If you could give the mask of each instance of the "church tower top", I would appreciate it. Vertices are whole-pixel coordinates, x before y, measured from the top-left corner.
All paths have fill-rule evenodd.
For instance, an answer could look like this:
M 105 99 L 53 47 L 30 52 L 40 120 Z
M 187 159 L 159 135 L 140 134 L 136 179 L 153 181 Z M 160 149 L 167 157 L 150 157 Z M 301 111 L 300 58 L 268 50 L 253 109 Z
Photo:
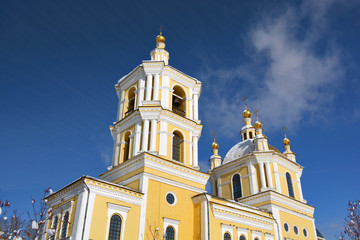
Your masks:
M 162 34 L 162 25 L 160 28 L 160 33 L 156 38 L 156 48 L 153 50 L 152 50 L 150 54 L 152 62 L 153 61 L 162 61 L 166 64 L 164 65 L 168 65 L 169 55 L 168 51 L 165 50 L 165 38 Z

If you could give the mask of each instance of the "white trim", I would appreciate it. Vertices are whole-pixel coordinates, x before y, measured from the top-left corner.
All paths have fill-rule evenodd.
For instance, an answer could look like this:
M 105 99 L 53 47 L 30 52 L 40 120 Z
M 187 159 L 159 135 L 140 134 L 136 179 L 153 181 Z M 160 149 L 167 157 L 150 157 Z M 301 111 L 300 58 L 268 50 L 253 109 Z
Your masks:
M 246 239 L 247 240 L 248 240 L 248 231 L 250 230 L 242 228 L 238 227 L 237 226 L 237 231 L 238 235 L 237 239 L 239 240 L 242 234 L 243 235 L 244 235 Z
M 273 229 L 273 221 L 269 219 L 268 221 L 265 217 L 260 217 L 246 212 L 241 210 L 236 210 L 228 207 L 217 205 L 213 203 L 211 205 L 214 217 L 221 220 L 229 221 L 237 223 L 244 224 L 254 227 L 259 228 L 270 231 Z
M 275 238 L 275 236 L 271 234 L 267 233 L 265 233 L 265 240 L 274 240 Z
M 263 239 L 261 238 L 262 234 L 262 233 L 258 231 L 254 230 L 252 230 L 252 239 L 255 240 L 255 238 L 258 238 L 259 240 Z
M 180 222 L 179 220 L 170 219 L 165 217 L 163 217 L 163 223 L 164 221 L 163 225 L 164 235 L 166 232 L 167 227 L 171 226 L 174 230 L 175 232 L 174 236 L 175 234 L 175 240 L 178 240 L 178 226 Z
M 83 237 L 83 239 L 89 239 L 90 231 L 91 224 L 93 211 L 94 207 L 95 198 L 96 194 L 94 192 L 90 191 L 90 193 L 88 203 L 87 214 L 85 222 L 85 229 Z
M 123 240 L 124 240 L 124 234 L 126 227 L 125 229 L 126 224 L 127 214 L 130 210 L 132 208 L 128 207 L 119 205 L 112 203 L 107 202 L 107 206 L 108 210 L 107 215 L 107 223 L 106 234 L 104 239 L 107 239 L 108 237 L 110 225 L 110 221 L 112 216 L 115 215 L 120 215 L 122 221 L 121 224 L 121 229 L 120 227 L 121 234 L 120 239 Z
M 144 239 L 145 229 L 146 212 L 147 208 L 147 201 L 148 183 L 148 178 L 147 176 L 143 176 L 140 180 L 140 185 L 139 183 L 140 189 L 140 191 L 144 193 L 143 201 L 141 203 L 139 222 L 139 230 L 138 239 Z
M 233 232 L 234 226 L 229 225 L 225 224 L 221 224 L 221 228 L 222 232 L 221 239 L 224 239 L 224 235 L 227 231 L 230 235 L 232 240 L 233 238 Z

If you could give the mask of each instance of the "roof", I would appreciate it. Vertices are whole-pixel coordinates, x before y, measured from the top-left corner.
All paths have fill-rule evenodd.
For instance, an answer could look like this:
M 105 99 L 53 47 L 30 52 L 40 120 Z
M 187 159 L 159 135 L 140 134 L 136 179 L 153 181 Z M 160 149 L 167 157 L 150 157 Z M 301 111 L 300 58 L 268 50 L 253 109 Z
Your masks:
M 248 140 L 241 141 L 235 145 L 229 150 L 224 159 L 223 164 L 225 164 L 232 161 L 237 159 L 245 155 L 250 154 L 255 151 L 255 147 L 253 141 L 255 140 L 251 139 L 246 139 Z M 269 150 L 272 150 L 276 152 L 281 153 L 279 150 L 269 144 Z

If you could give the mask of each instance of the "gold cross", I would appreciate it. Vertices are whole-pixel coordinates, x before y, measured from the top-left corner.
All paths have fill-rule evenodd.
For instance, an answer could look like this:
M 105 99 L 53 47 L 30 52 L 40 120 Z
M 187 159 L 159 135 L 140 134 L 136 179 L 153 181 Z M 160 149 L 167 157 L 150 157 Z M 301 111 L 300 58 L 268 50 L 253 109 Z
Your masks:
M 214 138 L 214 142 L 215 142 L 215 138 L 216 132 L 214 130 L 212 134 Z
M 256 121 L 258 121 L 258 114 L 256 114 L 260 111 L 257 109 L 255 109 L 254 112 L 256 115 Z
M 288 128 L 284 127 L 283 126 L 282 131 L 284 131 L 285 139 L 286 137 L 286 129 Z
M 160 27 L 160 35 L 162 35 L 162 24 Z
M 245 97 L 241 100 L 245 102 L 245 108 L 247 111 L 247 107 L 246 100 L 249 98 L 245 96 Z

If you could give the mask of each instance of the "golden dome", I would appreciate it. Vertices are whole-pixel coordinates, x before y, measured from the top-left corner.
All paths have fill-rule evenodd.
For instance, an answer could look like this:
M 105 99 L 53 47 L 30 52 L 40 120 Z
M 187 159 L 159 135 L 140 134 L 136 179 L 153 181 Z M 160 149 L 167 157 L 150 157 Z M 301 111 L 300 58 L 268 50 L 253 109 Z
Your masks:
M 260 121 L 256 121 L 254 126 L 257 130 L 258 129 L 262 128 L 262 123 Z
M 160 34 L 160 36 L 159 34 L 156 38 L 156 42 L 159 43 L 160 42 L 165 43 L 165 37 Z
M 243 117 L 246 118 L 250 118 L 251 116 L 251 112 L 247 109 L 246 108 L 243 112 Z
M 290 140 L 289 139 L 285 137 L 283 140 L 283 144 L 285 145 L 289 145 L 290 144 Z
M 218 149 L 219 146 L 217 142 L 216 144 L 215 140 L 212 144 L 212 148 L 214 149 Z

